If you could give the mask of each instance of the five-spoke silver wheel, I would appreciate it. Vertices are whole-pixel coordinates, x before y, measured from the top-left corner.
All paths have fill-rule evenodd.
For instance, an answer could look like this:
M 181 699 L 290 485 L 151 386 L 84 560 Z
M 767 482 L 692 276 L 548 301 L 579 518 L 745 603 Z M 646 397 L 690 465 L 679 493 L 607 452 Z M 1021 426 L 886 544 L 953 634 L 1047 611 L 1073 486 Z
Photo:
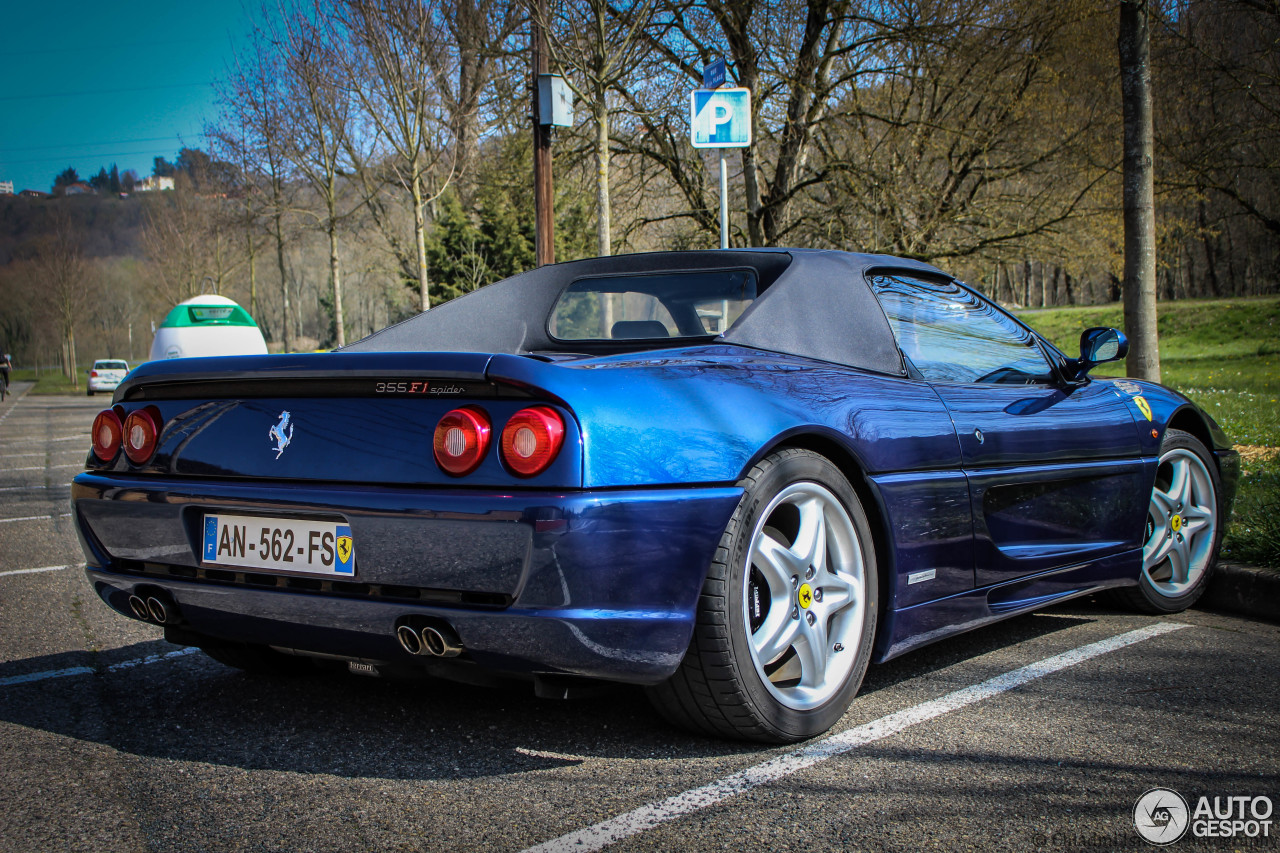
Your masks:
M 1187 432 L 1170 428 L 1163 437 L 1154 481 L 1148 504 L 1142 541 L 1142 563 L 1135 586 L 1120 587 L 1112 591 L 1111 596 L 1117 602 L 1147 613 L 1176 613 L 1191 607 L 1203 594 L 1212 575 L 1226 520 L 1221 481 L 1215 460 L 1203 442 Z
M 862 543 L 847 510 L 830 490 L 814 481 L 791 484 L 776 495 L 760 515 L 754 529 L 749 552 L 750 570 L 744 573 L 743 618 L 750 627 L 751 656 L 758 675 L 776 699 L 792 709 L 807 710 L 824 704 L 843 688 L 855 663 L 866 613 L 865 576 Z
M 1169 598 L 1183 596 L 1198 584 L 1213 558 L 1219 524 L 1218 499 L 1213 477 L 1202 458 L 1189 447 L 1176 446 L 1162 452 L 1149 506 L 1143 553 L 1143 574 L 1153 590 Z
M 808 449 L 784 448 L 765 457 L 739 482 L 744 492 L 720 540 L 701 589 L 691 642 L 678 670 L 665 682 L 647 690 L 656 709 L 672 722 L 696 731 L 769 742 L 793 742 L 821 734 L 839 721 L 859 689 L 872 653 L 878 612 L 878 574 L 871 522 L 852 483 L 831 460 Z

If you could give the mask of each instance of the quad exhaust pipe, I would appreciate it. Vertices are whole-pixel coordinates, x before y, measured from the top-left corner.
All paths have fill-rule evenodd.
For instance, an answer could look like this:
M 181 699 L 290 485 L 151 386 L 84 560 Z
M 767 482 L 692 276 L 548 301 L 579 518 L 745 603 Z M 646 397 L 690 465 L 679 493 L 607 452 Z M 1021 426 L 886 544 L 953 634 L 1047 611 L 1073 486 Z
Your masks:
M 429 655 L 442 658 L 457 657 L 463 650 L 462 643 L 453 629 L 446 625 L 428 625 L 416 631 L 413 626 L 405 624 L 397 627 L 396 636 L 401 646 L 411 655 Z
M 397 628 L 396 635 L 401 646 L 408 652 L 413 655 L 418 655 L 423 653 L 423 644 L 417 631 L 407 625 L 402 625 Z
M 171 615 L 163 600 L 153 596 L 146 599 L 146 606 L 152 620 L 158 624 L 164 625 L 171 621 Z
M 437 657 L 454 657 L 460 655 L 463 649 L 460 641 L 450 628 L 439 629 L 428 625 L 422 629 L 421 636 L 427 652 Z
M 170 625 L 179 621 L 176 605 L 155 593 L 144 598 L 136 592 L 128 596 L 128 605 L 135 618 L 161 625 Z

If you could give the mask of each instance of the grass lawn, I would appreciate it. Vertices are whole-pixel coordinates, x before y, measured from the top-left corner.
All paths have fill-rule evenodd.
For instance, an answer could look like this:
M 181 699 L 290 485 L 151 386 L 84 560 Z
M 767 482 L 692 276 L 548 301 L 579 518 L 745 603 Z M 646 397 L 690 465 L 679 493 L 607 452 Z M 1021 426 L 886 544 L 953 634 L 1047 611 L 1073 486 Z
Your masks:
M 27 381 L 36 383 L 28 393 L 35 395 L 85 394 L 87 375 L 83 368 L 78 379 L 78 387 L 73 387 L 72 382 L 55 369 L 41 370 L 38 378 L 34 369 L 27 368 L 12 370 L 11 381 Z M 108 399 L 111 395 L 103 393 Z
M 1245 459 L 1233 525 L 1228 532 L 1223 555 L 1227 558 L 1280 568 L 1280 297 L 1245 299 L 1201 300 L 1161 303 L 1159 322 L 1162 382 L 1178 390 L 1203 407 L 1233 439 Z M 1071 356 L 1079 353 L 1079 332 L 1091 326 L 1123 327 L 1121 306 L 1111 305 L 1021 312 L 1020 316 Z M 1123 362 L 1098 368 L 1097 375 L 1123 375 Z

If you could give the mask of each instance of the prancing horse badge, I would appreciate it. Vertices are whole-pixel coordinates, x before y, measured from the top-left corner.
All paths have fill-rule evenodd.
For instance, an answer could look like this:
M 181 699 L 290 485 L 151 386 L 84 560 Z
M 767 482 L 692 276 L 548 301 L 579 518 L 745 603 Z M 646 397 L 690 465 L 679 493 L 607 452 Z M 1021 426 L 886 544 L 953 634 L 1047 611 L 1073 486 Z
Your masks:
M 289 411 L 283 411 L 277 424 L 271 427 L 269 431 L 269 438 L 276 442 L 276 459 L 278 459 L 291 442 L 293 433 L 293 424 L 291 423 Z

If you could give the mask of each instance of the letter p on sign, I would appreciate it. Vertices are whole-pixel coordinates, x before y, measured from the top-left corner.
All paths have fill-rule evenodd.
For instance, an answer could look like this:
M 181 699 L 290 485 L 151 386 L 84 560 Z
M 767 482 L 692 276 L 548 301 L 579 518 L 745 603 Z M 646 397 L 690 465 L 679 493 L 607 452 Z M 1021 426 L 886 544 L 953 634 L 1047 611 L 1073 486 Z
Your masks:
M 747 147 L 751 140 L 751 115 L 750 90 L 745 88 L 722 88 L 711 90 L 694 90 L 691 94 L 691 144 L 696 148 Z

